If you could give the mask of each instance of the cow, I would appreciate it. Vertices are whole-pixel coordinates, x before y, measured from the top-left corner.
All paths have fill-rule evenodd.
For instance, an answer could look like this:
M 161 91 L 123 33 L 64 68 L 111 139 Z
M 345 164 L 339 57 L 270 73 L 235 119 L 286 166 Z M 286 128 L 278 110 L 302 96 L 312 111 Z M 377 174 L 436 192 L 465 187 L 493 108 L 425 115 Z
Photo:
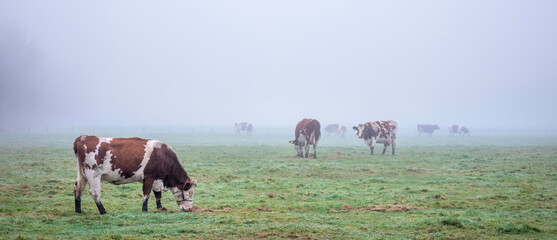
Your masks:
M 151 189 L 154 193 L 158 210 L 162 208 L 161 201 L 161 191 L 170 189 L 181 211 L 191 211 L 193 206 L 193 198 L 195 189 L 197 185 L 197 180 L 190 178 L 179 162 L 175 151 L 168 145 L 160 141 L 137 138 L 108 138 L 93 136 L 81 135 L 75 140 L 73 148 L 77 161 L 77 179 L 74 186 L 75 206 L 75 212 L 81 213 L 81 198 L 87 183 L 89 183 L 90 192 L 101 215 L 107 213 L 101 201 L 101 180 L 117 185 L 135 182 L 143 182 L 143 204 L 142 211 L 147 211 L 148 201 Z
M 454 124 L 450 126 L 449 127 L 449 136 L 453 136 L 457 135 L 459 136 L 470 135 L 469 131 L 466 127 Z
M 345 139 L 343 138 L 345 138 L 346 128 L 345 126 L 341 126 L 340 129 L 341 138 Z
M 253 126 L 251 123 L 245 122 L 236 122 L 235 125 L 235 131 L 236 135 L 239 135 L 241 131 L 246 131 L 246 135 L 250 136 L 253 131 Z
M 387 147 L 390 146 L 392 147 L 392 155 L 396 154 L 395 153 L 396 145 L 396 137 L 398 130 L 398 126 L 397 122 L 390 120 L 386 121 L 372 121 L 362 124 L 357 124 L 359 125 L 352 128 L 357 132 L 357 137 L 361 139 L 363 138 L 365 143 L 369 146 L 371 151 L 371 155 L 374 155 L 374 148 L 376 143 L 383 143 L 384 145 L 382 154 L 385 154 Z
M 426 124 L 419 124 L 417 125 L 418 131 L 418 135 L 421 135 L 423 133 L 429 134 L 431 136 L 434 131 L 440 129 L 438 125 Z
M 339 124 L 329 124 L 324 128 L 324 132 L 328 134 L 330 136 L 331 134 L 338 135 L 340 132 L 339 128 Z
M 469 129 L 463 126 L 460 127 L 460 131 L 464 137 L 464 135 L 466 135 L 470 136 L 470 134 Z
M 288 142 L 294 145 L 297 152 L 297 156 L 304 157 L 302 148 L 306 149 L 305 150 L 305 157 L 308 158 L 309 146 L 311 144 L 313 144 L 313 148 L 314 152 L 313 158 L 316 158 L 316 152 L 317 144 L 321 136 L 320 125 L 319 121 L 315 119 L 303 119 L 296 125 L 295 132 L 295 139 Z

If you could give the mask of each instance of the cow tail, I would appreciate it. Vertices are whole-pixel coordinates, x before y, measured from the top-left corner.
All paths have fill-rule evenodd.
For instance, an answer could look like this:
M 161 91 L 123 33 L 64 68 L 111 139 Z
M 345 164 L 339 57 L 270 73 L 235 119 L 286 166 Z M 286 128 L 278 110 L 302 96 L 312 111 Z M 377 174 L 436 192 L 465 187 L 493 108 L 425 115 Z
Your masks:
M 321 134 L 320 129 L 316 129 L 314 132 L 315 139 L 313 140 L 315 140 L 314 143 L 317 144 L 318 140 L 319 142 L 320 136 Z
M 84 175 L 84 173 L 82 168 L 80 158 L 79 160 L 78 149 L 78 142 L 79 142 L 76 138 L 76 142 L 75 140 L 73 148 L 76 159 L 76 163 L 77 169 L 78 179 L 81 175 L 82 178 Z M 81 139 L 81 136 L 80 137 Z

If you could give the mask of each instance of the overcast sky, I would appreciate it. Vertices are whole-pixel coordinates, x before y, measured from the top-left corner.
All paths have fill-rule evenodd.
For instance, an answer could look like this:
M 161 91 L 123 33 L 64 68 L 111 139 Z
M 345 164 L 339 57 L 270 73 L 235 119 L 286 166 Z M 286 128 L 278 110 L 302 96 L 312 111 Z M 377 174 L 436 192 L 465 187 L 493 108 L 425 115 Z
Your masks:
M 303 117 L 318 118 L 323 125 L 334 122 L 349 125 L 367 121 L 393 119 L 403 126 L 414 126 L 419 123 L 437 123 L 443 127 L 455 123 L 480 128 L 557 128 L 557 1 L 483 1 L 302 1 L 296 0 L 262 1 L 51 1 L 0 0 L 0 119 L 3 127 L 23 126 L 136 125 L 232 125 L 237 121 L 249 121 L 257 125 L 294 125 Z

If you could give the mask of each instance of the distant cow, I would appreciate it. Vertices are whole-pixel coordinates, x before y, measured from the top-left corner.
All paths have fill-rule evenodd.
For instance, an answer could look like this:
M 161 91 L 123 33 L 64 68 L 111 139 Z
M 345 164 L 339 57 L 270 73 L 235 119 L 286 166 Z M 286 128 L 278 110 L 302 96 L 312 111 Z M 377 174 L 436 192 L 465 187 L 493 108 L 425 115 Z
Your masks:
M 338 135 L 340 132 L 339 128 L 339 124 L 329 124 L 324 128 L 324 132 L 328 134 L 330 136 L 331 134 Z
M 469 129 L 465 128 L 467 127 L 461 126 L 460 128 L 460 132 L 464 135 L 470 135 Z
M 423 133 L 429 134 L 431 136 L 434 131 L 440 129 L 438 126 L 439 125 L 423 124 L 419 124 L 418 126 L 417 124 L 418 131 L 418 135 L 421 135 Z
M 245 122 L 239 122 L 241 123 L 236 122 L 235 125 L 235 131 L 237 135 L 239 135 L 241 131 L 246 131 L 246 135 L 251 135 L 253 131 L 253 126 L 251 123 Z
M 82 135 L 75 140 L 73 148 L 77 159 L 77 179 L 74 186 L 75 206 L 75 211 L 81 214 L 81 197 L 88 181 L 89 182 L 90 192 L 101 215 L 107 213 L 101 202 L 101 179 L 116 185 L 137 182 L 143 182 L 143 211 L 147 211 L 148 201 L 151 189 L 156 197 L 157 208 L 163 208 L 160 201 L 162 190 L 171 190 L 179 207 L 182 211 L 192 211 L 194 191 L 197 185 L 197 180 L 190 178 L 179 162 L 176 154 L 170 146 L 157 140 L 150 140 L 138 138 L 105 138 L 93 136 Z
M 449 136 L 454 136 L 456 135 L 461 136 L 466 135 L 470 135 L 470 133 L 468 129 L 466 127 L 454 124 L 450 126 L 449 127 Z
M 344 138 L 345 136 L 346 131 L 346 127 L 345 126 L 341 126 L 340 129 L 341 138 Z
M 317 144 L 320 138 L 321 133 L 320 130 L 320 124 L 318 120 L 314 119 L 303 119 L 296 125 L 295 134 L 295 139 L 289 142 L 294 145 L 297 152 L 297 156 L 304 158 L 302 146 L 305 150 L 305 157 L 308 158 L 309 146 L 311 144 L 313 144 L 314 153 L 313 157 L 316 158 L 316 150 Z
M 357 133 L 358 138 L 362 139 L 363 137 L 365 144 L 369 146 L 371 151 L 371 155 L 375 154 L 374 153 L 374 148 L 376 143 L 384 143 L 384 148 L 382 154 L 385 154 L 387 147 L 390 146 L 392 147 L 392 155 L 396 154 L 395 153 L 396 143 L 396 137 L 398 130 L 398 125 L 395 121 L 390 120 L 386 121 L 371 121 L 364 124 L 358 124 L 358 126 L 354 126 L 353 128 Z

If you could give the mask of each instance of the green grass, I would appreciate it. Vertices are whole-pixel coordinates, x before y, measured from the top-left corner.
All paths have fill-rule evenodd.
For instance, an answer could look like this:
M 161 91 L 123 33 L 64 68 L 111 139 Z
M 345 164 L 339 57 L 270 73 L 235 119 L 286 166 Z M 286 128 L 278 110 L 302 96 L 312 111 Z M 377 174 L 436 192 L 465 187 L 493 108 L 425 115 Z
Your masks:
M 274 144 L 261 145 L 247 144 L 198 145 L 170 140 L 182 163 L 190 175 L 199 181 L 194 204 L 202 209 L 193 213 L 179 213 L 171 193 L 163 193 L 163 204 L 169 211 L 156 211 L 154 198 L 150 201 L 148 214 L 142 212 L 141 184 L 137 183 L 117 186 L 102 182 L 102 200 L 109 214 L 100 216 L 87 189 L 83 198 L 83 214 L 74 213 L 73 186 L 76 176 L 75 161 L 71 147 L 74 136 L 50 145 L 46 142 L 17 147 L 27 138 L 1 139 L 5 143 L 0 149 L 0 238 L 21 238 L 152 239 L 182 238 L 205 239 L 284 238 L 315 239 L 557 239 L 557 145 L 534 146 L 505 145 L 505 138 L 494 138 L 497 142 L 488 146 L 477 146 L 473 140 L 458 140 L 457 144 L 437 146 L 419 143 L 400 145 L 397 156 L 371 156 L 361 141 L 348 140 L 349 144 L 335 145 L 333 140 L 324 138 L 324 145 L 318 149 L 318 159 L 295 159 L 293 146 Z M 419 209 L 400 212 L 388 212 L 368 211 L 368 205 L 411 205 Z M 266 139 L 267 142 L 280 143 L 282 139 Z M 489 141 L 489 137 L 484 136 L 482 141 Z

